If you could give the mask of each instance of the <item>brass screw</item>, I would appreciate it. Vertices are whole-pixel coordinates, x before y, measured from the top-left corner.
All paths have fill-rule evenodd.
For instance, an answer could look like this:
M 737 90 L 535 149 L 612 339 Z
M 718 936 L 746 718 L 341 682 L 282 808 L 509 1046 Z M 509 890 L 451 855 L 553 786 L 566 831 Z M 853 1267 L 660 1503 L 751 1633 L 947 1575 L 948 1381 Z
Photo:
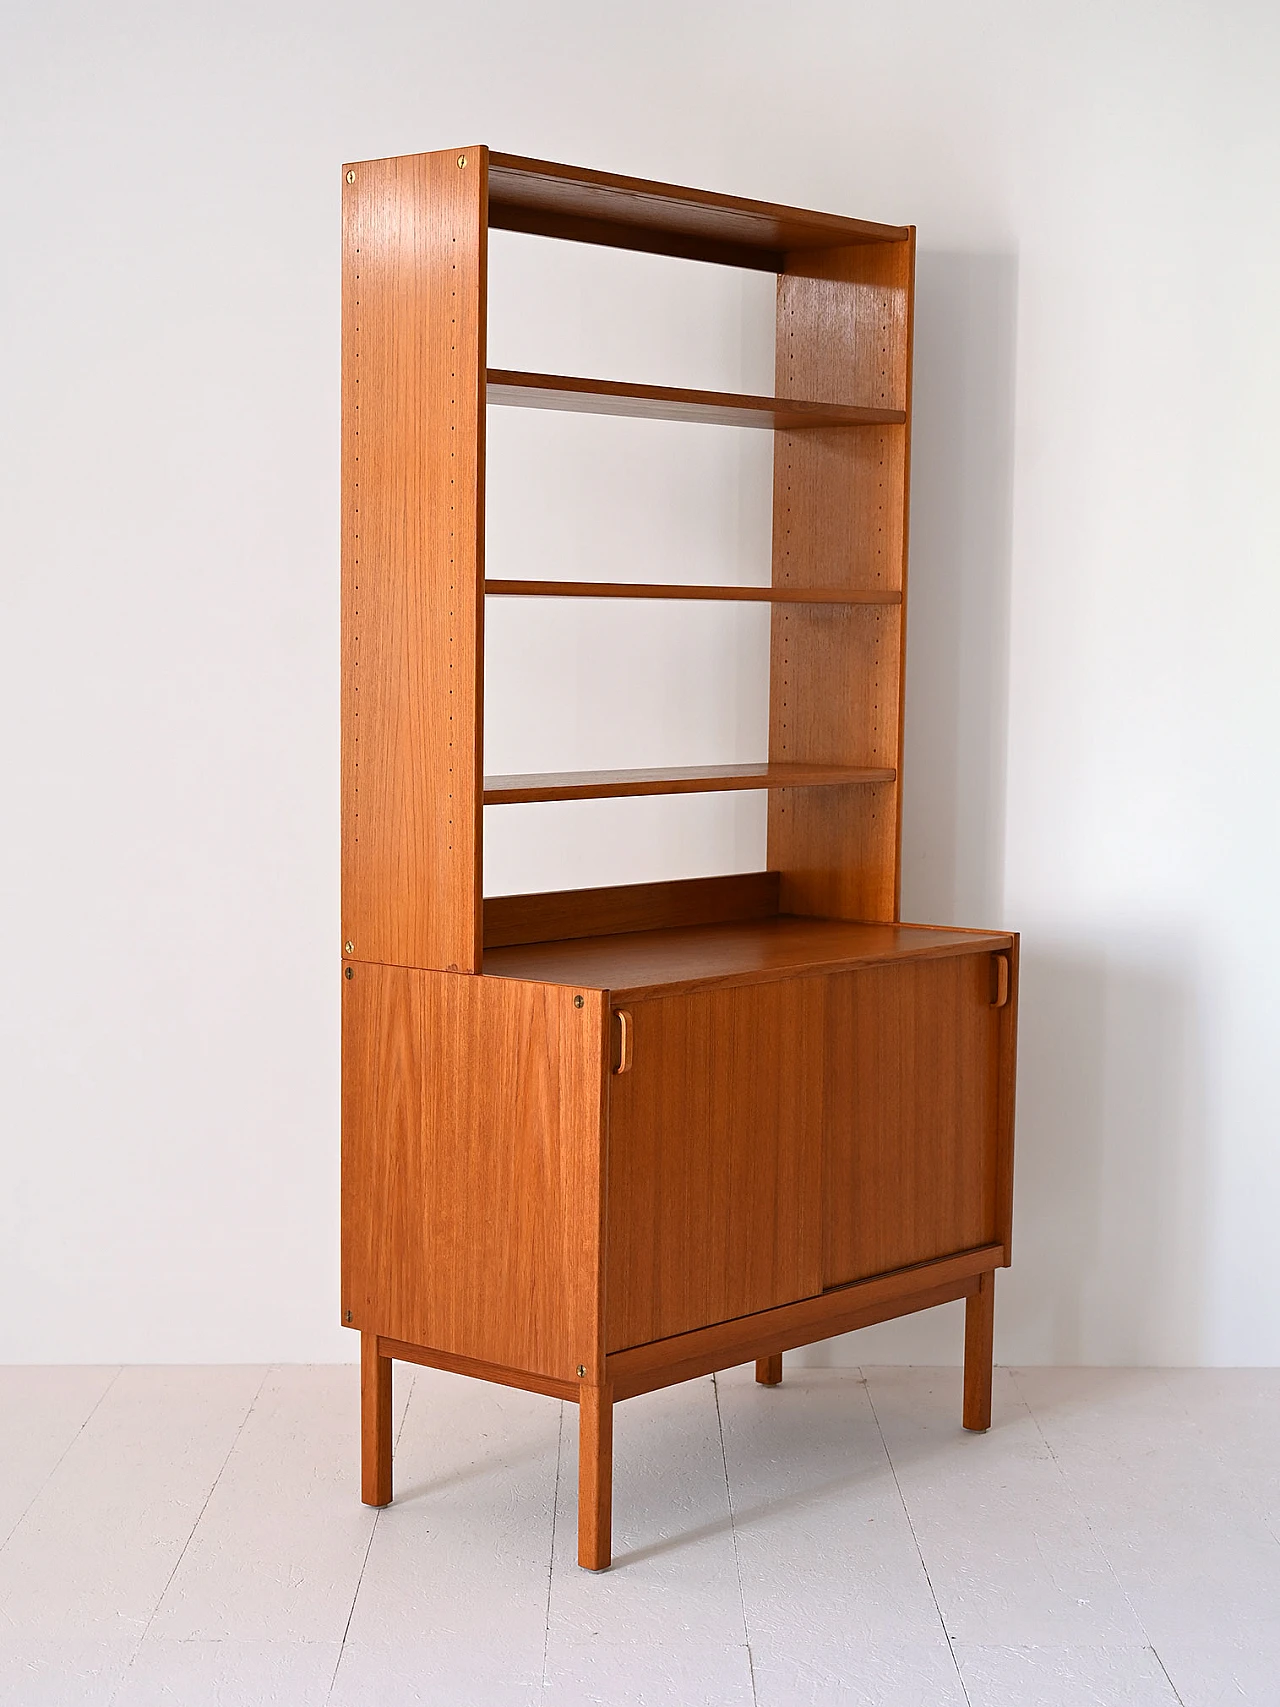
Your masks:
M 354 946 L 353 942 L 348 940 L 344 944 L 344 951 L 348 956 L 354 953 Z
M 580 1009 L 584 1007 L 584 999 L 582 995 L 574 995 L 574 1004 L 575 1008 Z
M 353 1311 L 347 1310 L 344 1315 L 345 1322 L 349 1324 L 353 1322 Z
M 353 969 L 348 966 L 345 970 L 345 977 L 349 980 L 353 979 Z
M 577 1374 L 579 1378 L 585 1378 L 586 1373 L 586 1369 L 584 1365 L 579 1364 L 577 1367 Z
M 349 185 L 355 182 L 355 174 L 353 170 L 349 170 L 346 174 L 346 180 Z
M 464 154 L 458 157 L 457 163 L 459 168 L 462 169 L 466 167 L 467 163 L 467 156 Z

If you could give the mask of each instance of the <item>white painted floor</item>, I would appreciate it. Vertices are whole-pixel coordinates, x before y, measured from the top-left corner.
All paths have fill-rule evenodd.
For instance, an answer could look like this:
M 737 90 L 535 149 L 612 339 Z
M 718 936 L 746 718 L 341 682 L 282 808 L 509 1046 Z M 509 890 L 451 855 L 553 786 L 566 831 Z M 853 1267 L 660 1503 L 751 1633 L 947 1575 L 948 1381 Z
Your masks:
M 376 1515 L 357 1500 L 357 1372 L 349 1367 L 0 1370 L 0 1702 L 18 1707 L 259 1707 L 618 1705 L 720 1707 L 1060 1707 L 1280 1706 L 1280 1371 L 998 1370 L 994 1428 L 984 1437 L 960 1431 L 958 1370 L 789 1370 L 781 1389 L 758 1388 L 745 1368 L 623 1404 L 616 1415 L 615 1568 L 597 1577 L 575 1566 L 576 1411 L 538 1397 L 397 1365 L 396 1504 Z

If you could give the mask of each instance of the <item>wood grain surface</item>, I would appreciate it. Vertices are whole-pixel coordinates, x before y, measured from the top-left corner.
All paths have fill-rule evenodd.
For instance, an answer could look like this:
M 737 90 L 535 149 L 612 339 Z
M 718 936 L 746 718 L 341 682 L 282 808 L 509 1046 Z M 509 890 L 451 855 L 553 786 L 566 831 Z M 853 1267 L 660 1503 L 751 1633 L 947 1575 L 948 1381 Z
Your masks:
M 775 439 L 773 563 L 774 584 L 857 586 L 906 593 L 909 424 L 860 434 L 781 432 Z M 914 252 L 913 232 L 903 242 L 792 254 L 778 288 L 776 345 L 777 389 L 833 402 L 853 400 L 909 412 Z M 789 762 L 865 762 L 901 769 L 904 616 L 901 610 L 836 611 L 778 604 L 772 614 L 770 759 Z M 901 788 L 896 784 L 871 792 L 822 798 L 786 793 L 770 798 L 767 863 L 783 873 L 783 906 L 788 911 L 834 917 L 892 920 L 898 916 Z
M 485 776 L 483 798 L 486 805 L 783 788 L 794 791 L 891 781 L 896 773 L 884 766 L 750 763 L 725 765 L 641 768 L 611 771 L 584 771 Z
M 581 1385 L 579 1377 L 572 1379 L 548 1376 L 430 1347 L 425 1347 L 383 1336 L 378 1336 L 379 1350 L 384 1357 L 411 1363 L 576 1403 Z
M 1014 1141 L 1016 1094 L 1019 982 L 1020 968 L 1020 936 L 1014 933 L 1006 957 L 1009 965 L 1007 1001 L 997 1011 L 999 1070 L 997 1098 L 996 1167 L 996 1216 L 997 1234 L 1004 1247 L 1003 1265 L 1011 1264 L 1014 1173 Z
M 361 1421 L 362 1503 L 379 1508 L 388 1505 L 392 1498 L 392 1366 L 390 1357 L 380 1351 L 377 1334 L 363 1330 L 361 1334 Z
M 823 1147 L 823 1284 L 838 1285 L 997 1241 L 999 1013 L 990 1005 L 991 955 L 979 954 L 862 969 L 829 981 Z
M 779 882 L 776 873 L 760 872 L 725 876 L 485 898 L 484 907 L 484 935 L 486 948 L 718 922 L 748 922 L 777 916 Z
M 1010 935 L 913 925 L 867 924 L 780 915 L 774 919 L 623 933 L 608 937 L 539 942 L 485 951 L 485 973 L 609 990 L 617 1001 L 725 985 L 754 983 L 823 974 L 907 959 L 927 959 L 1009 949 Z
M 600 1297 L 606 1005 L 601 992 L 356 963 L 343 986 L 343 1305 L 356 1327 L 393 1339 L 564 1380 L 574 1379 L 580 1365 L 599 1376 L 602 1365 Z
M 998 1246 L 955 1254 L 943 1260 L 823 1292 L 812 1298 L 608 1355 L 607 1366 L 616 1401 L 784 1351 L 968 1295 L 977 1288 L 978 1276 L 999 1260 Z
M 791 981 L 628 1004 L 633 1026 L 632 1067 L 611 1079 L 606 1304 L 608 1349 L 615 1351 L 809 1296 L 821 1289 L 821 1235 L 819 1216 L 823 1027 L 823 981 Z
M 786 251 L 904 239 L 906 228 L 791 208 L 765 202 L 494 152 L 489 155 L 491 225 L 563 239 L 634 249 L 781 273 L 786 263 Z
M 977 1288 L 966 1300 L 962 1416 L 963 1428 L 975 1432 L 984 1432 L 991 1427 L 995 1272 L 989 1270 L 980 1276 Z
M 465 170 L 453 151 L 359 164 L 343 187 L 342 504 L 342 937 L 360 958 L 401 965 L 475 971 L 480 959 L 481 711 L 486 233 L 484 151 L 469 151 Z
M 902 602 L 901 592 L 875 588 L 853 589 L 798 587 L 719 586 L 672 583 L 580 582 L 487 579 L 484 590 L 488 596 L 619 598 L 740 602 L 898 605 Z
M 585 1569 L 600 1570 L 608 1568 L 611 1558 L 613 1427 L 613 1390 L 609 1385 L 590 1385 L 583 1383 L 579 1396 L 578 1564 Z
M 787 428 L 796 432 L 861 430 L 906 419 L 901 410 L 852 402 L 821 402 L 790 394 L 769 397 L 509 370 L 489 370 L 487 397 L 490 404 L 702 424 L 767 429 Z

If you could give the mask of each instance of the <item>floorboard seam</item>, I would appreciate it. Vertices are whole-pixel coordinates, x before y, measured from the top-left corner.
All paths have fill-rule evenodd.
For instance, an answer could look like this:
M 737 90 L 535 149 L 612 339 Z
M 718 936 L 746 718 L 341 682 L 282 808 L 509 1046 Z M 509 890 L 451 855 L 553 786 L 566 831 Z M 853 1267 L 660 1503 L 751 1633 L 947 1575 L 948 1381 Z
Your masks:
M 1152 1644 L 1151 1651 L 1159 1666 L 1179 1707 L 1186 1707 L 1183 1698 L 1167 1669 L 1161 1656 L 1156 1648 Z
M 84 1418 L 80 1426 L 50 1469 L 26 1506 L 15 1520 L 0 1546 L 0 1554 L 6 1548 L 84 1431 L 119 1379 L 125 1366 L 116 1366 L 114 1374 Z
M 544 1642 L 540 1686 L 540 1699 L 545 1699 L 548 1682 L 548 1670 L 551 1603 L 552 1599 L 556 1536 L 558 1517 L 558 1496 L 561 1477 L 565 1407 L 564 1401 L 560 1401 L 560 1410 L 556 1470 L 551 1515 L 551 1531 L 548 1562 L 546 1604 L 544 1620 Z
M 113 1702 L 123 1690 L 160 1607 L 179 1570 L 196 1532 L 255 1407 L 264 1386 L 271 1373 L 271 1366 L 267 1366 L 245 1412 L 179 1552 L 169 1576 L 155 1603 L 130 1657 L 129 1662 L 110 1698 Z
M 963 1698 L 968 1707 L 973 1707 L 955 1652 L 954 1644 L 941 1608 L 905 1496 L 875 1408 L 874 1400 L 864 1370 L 859 1367 L 858 1374 L 863 1382 L 868 1402 L 882 1442 L 882 1446 L 921 1566 L 946 1642 Z
M 384 1508 L 379 1507 L 374 1509 L 374 1515 L 349 1608 L 325 1700 L 327 1705 L 332 1697 L 364 1575 L 376 1533 Z M 393 1460 L 406 1424 L 409 1409 L 417 1383 L 416 1371 L 410 1374 L 410 1387 L 393 1442 L 392 1453 Z
M 741 1572 L 732 1492 L 728 1468 L 717 1376 L 713 1372 L 712 1382 L 730 1528 L 731 1543 L 737 1583 L 745 1647 L 747 1656 L 752 1699 L 753 1705 L 758 1703 L 754 1670 L 754 1666 Z

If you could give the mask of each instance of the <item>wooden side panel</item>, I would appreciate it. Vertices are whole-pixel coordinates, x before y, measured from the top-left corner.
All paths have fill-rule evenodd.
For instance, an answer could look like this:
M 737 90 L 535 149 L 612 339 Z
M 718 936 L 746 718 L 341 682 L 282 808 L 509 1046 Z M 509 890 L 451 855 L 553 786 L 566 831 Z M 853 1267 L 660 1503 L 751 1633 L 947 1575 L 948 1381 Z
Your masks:
M 342 546 L 342 695 L 343 937 L 361 960 L 475 972 L 480 964 L 481 707 L 485 378 L 486 153 L 480 149 L 362 163 L 344 172 Z
M 355 963 L 344 986 L 343 1169 L 343 1309 L 354 1326 L 399 1341 L 554 1378 L 576 1381 L 579 1364 L 599 1381 L 603 1368 L 600 1303 L 606 1009 L 604 992 Z
M 907 410 L 907 424 L 859 431 L 780 432 L 775 436 L 773 584 L 848 587 L 906 593 L 914 233 L 906 241 L 791 254 L 777 294 L 777 393 Z M 898 917 L 904 607 L 827 608 L 775 605 L 772 620 L 770 761 L 881 764 L 898 770 L 898 781 L 830 790 L 790 790 L 770 796 L 768 864 L 782 873 L 782 911 L 830 917 L 890 920 Z
M 832 1286 L 1001 1241 L 999 1121 L 1001 1010 L 993 1007 L 991 953 L 842 973 L 829 979 L 823 1149 L 823 1285 Z
M 631 1007 L 632 1069 L 611 1078 L 607 1284 L 608 1346 L 611 1352 L 810 1296 L 822 1285 L 819 1213 L 824 980 L 817 978 L 637 1002 Z
M 997 1233 L 1004 1247 L 1004 1265 L 1011 1263 L 1014 1169 L 1014 1149 L 1020 938 L 1016 933 L 1006 956 L 1009 966 L 1006 1002 L 998 1010 L 1000 1068 L 997 1121 Z
M 487 948 L 704 924 L 760 920 L 778 915 L 778 874 L 761 872 L 726 876 L 486 898 L 484 902 L 484 941 Z

